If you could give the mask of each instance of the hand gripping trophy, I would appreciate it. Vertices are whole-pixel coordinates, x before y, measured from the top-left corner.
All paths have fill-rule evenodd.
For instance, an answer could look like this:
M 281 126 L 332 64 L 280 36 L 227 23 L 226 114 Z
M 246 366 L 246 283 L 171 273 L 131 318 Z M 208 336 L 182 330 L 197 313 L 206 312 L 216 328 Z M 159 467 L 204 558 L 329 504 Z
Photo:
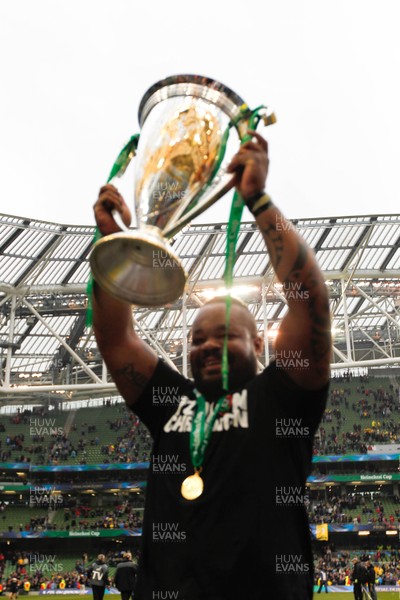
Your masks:
M 177 299 L 184 290 L 187 276 L 179 258 L 174 252 L 168 241 L 193 219 L 213 204 L 233 187 L 233 177 L 221 168 L 230 130 L 235 129 L 241 142 L 245 141 L 248 128 L 255 129 L 260 119 L 267 125 L 275 122 L 275 115 L 262 106 L 252 111 L 237 94 L 218 81 L 197 75 L 175 75 L 155 83 L 143 96 L 139 109 L 140 135 L 134 136 L 118 157 L 114 171 L 123 174 L 132 156 L 136 154 L 135 185 L 135 204 L 138 229 L 124 230 L 99 239 L 94 245 L 90 259 L 94 280 L 112 296 L 138 306 L 153 307 L 165 305 Z

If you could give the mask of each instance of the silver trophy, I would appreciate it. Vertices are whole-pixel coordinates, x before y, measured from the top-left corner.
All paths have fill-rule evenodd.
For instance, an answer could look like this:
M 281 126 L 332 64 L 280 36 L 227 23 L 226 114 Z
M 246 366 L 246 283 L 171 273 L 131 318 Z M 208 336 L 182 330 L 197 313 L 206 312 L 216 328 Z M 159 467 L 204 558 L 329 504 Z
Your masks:
M 90 262 L 94 278 L 110 295 L 138 306 L 153 307 L 166 305 L 176 300 L 184 290 L 187 276 L 179 258 L 174 252 L 168 241 L 186 225 L 214 203 L 233 187 L 233 177 L 221 168 L 229 128 L 233 123 L 241 140 L 247 129 L 249 110 L 240 97 L 218 81 L 195 75 L 176 75 L 156 83 L 144 95 L 139 108 L 140 137 L 135 160 L 135 204 L 138 228 L 109 235 L 96 242 L 91 253 Z M 275 121 L 274 113 L 264 114 L 263 121 L 267 124 Z

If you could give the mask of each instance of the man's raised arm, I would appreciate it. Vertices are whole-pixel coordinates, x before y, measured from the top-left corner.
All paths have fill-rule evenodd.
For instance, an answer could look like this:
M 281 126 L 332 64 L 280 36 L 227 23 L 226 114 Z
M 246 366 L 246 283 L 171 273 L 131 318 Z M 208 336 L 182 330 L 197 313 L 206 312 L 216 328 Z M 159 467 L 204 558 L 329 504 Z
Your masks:
M 93 295 L 93 327 L 99 349 L 108 368 L 118 388 L 128 405 L 132 405 L 139 397 L 143 389 L 153 374 L 157 364 L 157 355 L 134 331 L 131 305 L 113 298 L 95 283 Z M 106 235 L 120 231 L 111 214 L 112 210 L 116 209 L 121 215 L 123 222 L 129 227 L 131 220 L 130 212 L 122 197 L 114 186 L 107 185 L 100 189 L 99 197 L 94 206 L 96 222 L 102 234 Z
M 275 346 L 278 366 L 282 367 L 292 380 L 306 389 L 319 389 L 329 380 L 329 367 L 331 355 L 331 326 L 328 293 L 323 276 L 313 252 L 307 244 L 299 235 L 293 226 L 263 192 L 268 171 L 268 146 L 264 138 L 255 132 L 251 132 L 254 137 L 252 141 L 245 143 L 231 162 L 230 171 L 236 174 L 236 186 L 254 216 L 266 243 L 272 265 L 278 279 L 282 283 L 289 309 L 280 326 Z

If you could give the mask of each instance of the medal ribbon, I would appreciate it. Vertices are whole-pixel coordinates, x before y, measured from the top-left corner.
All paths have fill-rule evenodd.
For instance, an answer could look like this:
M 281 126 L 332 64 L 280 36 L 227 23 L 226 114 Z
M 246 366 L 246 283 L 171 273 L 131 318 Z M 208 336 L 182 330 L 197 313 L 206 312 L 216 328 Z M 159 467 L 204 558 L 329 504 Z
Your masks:
M 203 395 L 198 392 L 198 390 L 194 389 L 197 401 L 197 410 L 193 419 L 190 437 L 190 450 L 192 463 L 195 470 L 200 468 L 204 461 L 204 456 L 212 431 L 217 415 L 221 409 L 226 397 L 222 396 L 217 402 L 213 410 L 206 419 L 206 401 Z

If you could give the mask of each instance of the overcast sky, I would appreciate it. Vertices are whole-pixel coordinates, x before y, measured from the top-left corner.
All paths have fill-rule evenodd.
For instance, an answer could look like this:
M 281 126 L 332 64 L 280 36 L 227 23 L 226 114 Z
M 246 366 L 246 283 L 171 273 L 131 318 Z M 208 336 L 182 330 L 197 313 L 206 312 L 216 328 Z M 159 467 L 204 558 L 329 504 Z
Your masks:
M 166 76 L 179 73 L 196 73 L 218 79 L 236 91 L 253 107 L 263 102 L 274 109 L 279 123 L 262 131 L 269 141 L 271 162 L 268 192 L 289 218 L 386 213 L 399 213 L 400 65 L 399 0 L 275 0 L 242 2 L 206 0 L 196 3 L 180 0 L 136 2 L 132 0 L 17 0 L 0 4 L 1 93 L 0 98 L 0 154 L 2 173 L 1 213 L 71 224 L 93 224 L 92 205 L 119 151 L 132 134 L 138 132 L 137 109 L 147 87 Z M 226 221 L 231 198 L 227 197 L 199 220 Z M 132 206 L 132 166 L 118 184 Z

